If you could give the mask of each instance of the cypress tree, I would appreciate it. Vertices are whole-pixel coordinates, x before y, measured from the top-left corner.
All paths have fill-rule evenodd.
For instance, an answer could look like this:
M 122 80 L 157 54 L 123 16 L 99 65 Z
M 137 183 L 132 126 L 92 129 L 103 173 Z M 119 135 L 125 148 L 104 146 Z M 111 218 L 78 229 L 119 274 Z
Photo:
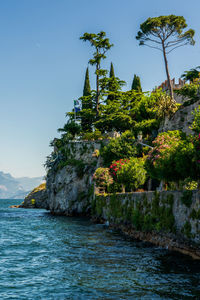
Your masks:
M 83 92 L 82 103 L 82 109 L 81 122 L 82 130 L 85 131 L 91 131 L 92 129 L 92 122 L 91 118 L 87 117 L 91 114 L 89 112 L 91 111 L 93 106 L 92 103 L 91 90 L 89 76 L 89 71 L 87 66 L 85 77 Z
M 114 78 L 113 77 L 115 78 L 114 69 L 113 64 L 111 61 L 110 72 L 110 78 Z
M 83 92 L 83 96 L 87 96 L 91 95 L 91 90 L 89 78 L 89 71 L 87 66 L 85 77 L 84 87 Z
M 108 91 L 110 92 L 114 92 L 115 90 L 115 76 L 113 64 L 111 61 L 110 69 L 109 80 L 108 87 Z M 108 95 L 107 100 L 114 100 L 115 96 L 114 98 L 114 95 Z
M 132 84 L 132 88 L 130 89 L 137 91 L 138 92 L 142 92 L 141 82 L 140 81 L 140 77 L 135 74 L 134 73 L 134 78 Z

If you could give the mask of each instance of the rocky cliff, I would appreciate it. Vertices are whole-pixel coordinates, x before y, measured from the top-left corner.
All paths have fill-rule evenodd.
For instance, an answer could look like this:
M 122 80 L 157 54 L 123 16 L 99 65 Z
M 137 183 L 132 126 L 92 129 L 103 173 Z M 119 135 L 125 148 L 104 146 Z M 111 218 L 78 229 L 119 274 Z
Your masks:
M 46 185 L 47 184 L 43 183 L 31 191 L 25 198 L 23 202 L 19 207 L 24 208 L 38 208 L 49 209 L 47 201 L 47 194 Z
M 92 142 L 84 141 L 80 142 L 71 142 L 66 145 L 65 156 L 62 160 L 56 159 L 55 160 L 47 175 L 47 182 L 48 204 L 50 210 L 52 214 L 60 214 L 69 216 L 78 215 L 88 215 L 91 207 L 91 198 L 93 194 L 93 190 L 92 177 L 96 168 L 101 164 L 100 159 L 98 156 L 98 152 L 101 146 L 101 142 Z
M 164 121 L 159 130 L 160 131 L 164 132 L 170 130 L 181 130 L 187 134 L 191 134 L 192 132 L 193 131 L 189 128 L 192 124 L 194 119 L 194 115 L 193 114 L 194 110 L 198 108 L 200 104 L 200 100 L 199 100 L 194 103 L 190 105 L 186 106 L 182 106 L 173 116 L 174 117 L 168 118 L 166 117 Z

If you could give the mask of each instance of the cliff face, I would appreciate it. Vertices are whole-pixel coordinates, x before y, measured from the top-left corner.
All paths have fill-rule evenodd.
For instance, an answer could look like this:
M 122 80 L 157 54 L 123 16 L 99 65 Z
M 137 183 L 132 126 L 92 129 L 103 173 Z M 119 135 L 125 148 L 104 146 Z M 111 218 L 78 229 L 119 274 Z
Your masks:
M 81 142 L 72 142 L 67 144 L 65 151 L 66 159 L 59 162 L 55 161 L 54 165 L 49 171 L 47 177 L 48 206 L 52 214 L 59 214 L 71 216 L 74 215 L 88 215 L 91 207 L 91 198 L 93 195 L 93 191 L 92 176 L 95 170 L 100 165 L 100 160 L 94 152 L 100 149 L 102 143 L 98 142 Z
M 47 199 L 47 195 L 46 184 L 44 183 L 37 187 L 32 191 L 25 197 L 24 202 L 18 207 L 27 208 L 37 208 L 48 209 Z
M 173 117 L 169 119 L 169 118 L 166 117 L 162 126 L 161 126 L 159 131 L 163 131 L 164 132 L 170 130 L 181 130 L 187 134 L 191 134 L 193 132 L 192 131 L 189 127 L 192 125 L 194 118 L 193 114 L 194 110 L 198 108 L 200 104 L 200 100 L 199 100 L 193 104 L 181 108 L 175 113 Z

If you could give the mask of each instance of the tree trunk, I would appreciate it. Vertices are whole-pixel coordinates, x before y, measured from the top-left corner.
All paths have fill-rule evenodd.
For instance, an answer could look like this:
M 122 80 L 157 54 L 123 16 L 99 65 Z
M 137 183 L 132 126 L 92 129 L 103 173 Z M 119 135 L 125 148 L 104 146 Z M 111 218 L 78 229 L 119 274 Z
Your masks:
M 125 193 L 125 185 L 122 184 L 122 193 Z
M 99 114 L 99 72 L 100 66 L 97 62 L 96 67 L 96 72 L 97 70 L 96 79 L 96 115 L 98 118 Z
M 164 182 L 161 180 L 160 184 L 157 190 L 159 191 L 163 191 L 163 188 Z
M 169 90 L 171 99 L 174 99 L 173 89 L 169 73 L 168 66 L 168 62 L 167 60 L 165 47 L 163 43 L 162 42 L 163 53 L 165 65 L 166 72 L 168 83 Z
M 148 189 L 147 187 L 148 191 L 151 191 L 152 187 L 152 180 L 153 179 L 149 178 L 148 183 Z

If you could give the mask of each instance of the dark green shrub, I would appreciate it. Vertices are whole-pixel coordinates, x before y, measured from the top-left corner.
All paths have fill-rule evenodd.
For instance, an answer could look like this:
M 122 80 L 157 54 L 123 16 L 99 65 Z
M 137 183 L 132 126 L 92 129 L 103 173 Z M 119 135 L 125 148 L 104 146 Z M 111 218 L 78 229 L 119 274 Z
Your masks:
M 181 131 L 170 131 L 163 133 L 159 134 L 153 143 L 154 147 L 149 153 L 146 160 L 145 166 L 148 173 L 150 177 L 167 182 L 177 182 L 186 178 L 193 176 L 194 170 L 194 162 L 193 164 L 194 156 L 194 144 Z
M 184 191 L 182 196 L 181 198 L 181 202 L 186 206 L 187 206 L 189 209 L 192 203 L 192 191 L 188 190 L 187 190 L 185 191 Z
M 115 138 L 110 140 L 109 144 L 105 146 L 101 149 L 100 153 L 104 160 L 105 165 L 109 166 L 112 162 L 118 160 L 122 158 L 126 158 L 136 156 L 137 154 L 137 147 L 135 143 L 135 138 L 131 132 L 127 131 L 120 136 L 122 137 Z

